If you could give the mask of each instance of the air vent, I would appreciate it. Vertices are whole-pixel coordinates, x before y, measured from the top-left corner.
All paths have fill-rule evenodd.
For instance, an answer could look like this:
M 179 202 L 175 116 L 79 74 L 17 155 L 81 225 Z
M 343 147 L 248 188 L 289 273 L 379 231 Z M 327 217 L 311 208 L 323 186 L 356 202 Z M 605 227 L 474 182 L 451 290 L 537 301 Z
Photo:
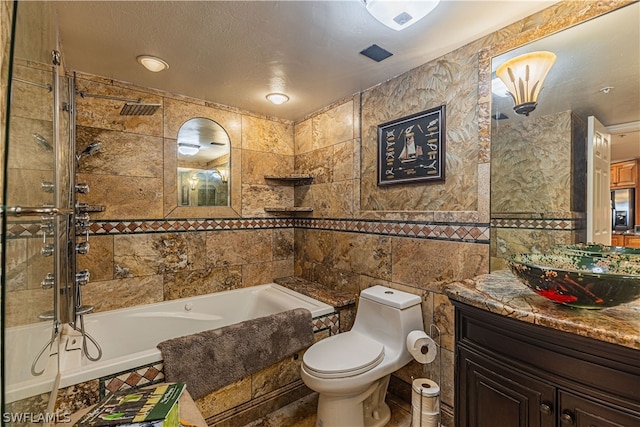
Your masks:
M 501 112 L 496 114 L 495 114 L 490 117 L 495 120 L 502 120 L 509 119 L 507 118 L 509 117 Z
M 359 53 L 377 62 L 380 62 L 385 59 L 393 55 L 393 54 L 377 45 L 373 44 Z

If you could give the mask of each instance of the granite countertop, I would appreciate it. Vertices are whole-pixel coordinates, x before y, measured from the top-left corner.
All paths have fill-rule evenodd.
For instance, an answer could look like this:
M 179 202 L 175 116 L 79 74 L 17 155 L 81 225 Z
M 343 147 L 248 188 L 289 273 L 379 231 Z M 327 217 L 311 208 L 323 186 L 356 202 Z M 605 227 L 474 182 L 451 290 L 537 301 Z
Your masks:
M 614 307 L 598 310 L 577 309 L 555 303 L 536 294 L 519 281 L 509 270 L 502 270 L 493 273 L 479 276 L 473 279 L 449 284 L 446 288 L 446 293 L 451 299 L 494 313 L 531 323 L 631 348 L 640 350 L 640 300 Z
M 298 277 L 291 276 L 274 279 L 274 282 L 282 286 L 289 288 L 330 305 L 337 309 L 352 305 L 356 303 L 357 294 L 350 292 L 327 289 L 318 282 L 308 281 Z

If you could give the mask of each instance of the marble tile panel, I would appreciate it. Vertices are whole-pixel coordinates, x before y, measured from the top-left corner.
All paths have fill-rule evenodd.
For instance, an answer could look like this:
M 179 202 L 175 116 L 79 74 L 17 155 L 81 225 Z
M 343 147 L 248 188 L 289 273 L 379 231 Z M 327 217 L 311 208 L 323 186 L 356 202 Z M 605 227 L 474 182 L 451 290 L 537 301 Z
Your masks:
M 292 122 L 276 121 L 245 115 L 242 118 L 242 148 L 251 150 L 260 151 L 290 156 L 294 156 L 294 127 Z
M 285 229 L 273 229 L 272 236 L 272 256 L 274 260 L 289 260 L 294 258 L 294 249 L 295 245 L 294 236 L 294 228 L 287 228 Z
M 205 419 L 212 416 L 223 412 L 251 400 L 251 378 L 247 377 L 214 392 L 195 401 L 197 408 Z
M 300 229 L 296 229 L 294 233 L 295 243 L 295 257 L 296 261 L 300 260 L 319 263 L 330 264 L 332 251 L 334 243 L 334 239 L 333 232 L 324 230 Z
M 294 157 L 291 155 L 284 155 L 252 150 L 242 149 L 242 183 L 245 184 L 276 185 L 278 184 L 264 179 L 264 175 L 287 175 L 293 173 L 294 169 Z
M 478 165 L 478 213 L 477 222 L 484 223 L 489 223 L 490 219 L 491 186 L 491 182 L 490 173 L 491 167 L 490 163 L 482 163 Z
M 366 234 L 336 232 L 333 237 L 334 243 L 333 247 L 331 251 L 332 256 L 331 266 L 337 269 L 349 271 L 358 274 L 363 274 L 386 280 L 391 280 L 391 237 Z
M 159 275 L 150 276 L 91 282 L 83 287 L 83 303 L 87 305 L 93 305 L 96 312 L 105 311 L 159 302 L 163 301 L 163 278 Z
M 309 206 L 314 209 L 313 214 L 314 217 L 336 218 L 351 218 L 353 215 L 353 181 L 342 181 L 330 183 L 306 186 L 304 191 L 296 191 L 296 197 L 295 202 L 296 206 Z
M 470 278 L 488 272 L 489 259 L 488 255 L 488 245 L 446 241 L 405 238 L 392 238 L 392 281 L 417 286 L 421 288 L 441 292 L 439 283 L 460 278 Z
M 83 78 L 77 78 L 77 90 L 86 94 L 86 96 L 76 95 L 77 125 L 82 126 L 93 127 L 117 131 L 161 137 L 163 133 L 163 106 L 152 115 L 138 116 L 120 115 L 120 111 L 125 106 L 125 101 L 91 97 L 90 95 L 110 96 L 135 100 L 141 99 L 143 103 L 158 104 L 163 104 L 163 98 L 133 86 L 127 88 Z
M 209 118 L 223 127 L 229 136 L 232 148 L 241 148 L 241 143 L 242 115 L 238 113 L 218 108 L 205 106 L 200 101 L 194 99 L 192 102 L 164 97 L 164 137 L 167 138 L 177 139 L 178 131 L 183 124 L 190 119 L 197 117 Z
M 76 260 L 76 267 L 78 271 L 85 269 L 90 271 L 92 281 L 101 281 L 110 280 L 117 278 L 134 277 L 127 274 L 115 277 L 116 267 L 114 260 L 114 236 L 102 236 L 92 235 L 89 240 L 90 242 L 90 251 L 85 255 L 77 255 Z
M 353 179 L 356 177 L 354 173 L 359 167 L 355 159 L 359 159 L 355 154 L 355 140 L 340 143 L 333 145 L 333 158 L 332 165 L 333 163 L 332 181 L 340 181 Z
M 296 155 L 305 153 L 313 150 L 312 120 L 313 119 L 308 119 L 294 125 L 294 138 L 295 148 L 294 152 Z
M 454 352 L 446 349 L 441 348 L 439 354 L 433 362 L 426 365 L 426 377 L 431 379 L 438 383 L 440 387 L 440 398 L 441 402 L 449 406 L 453 407 L 454 403 Z
M 163 218 L 162 178 L 134 177 L 91 174 L 77 174 L 78 181 L 89 185 L 91 191 L 87 194 L 78 195 L 78 201 L 92 205 L 101 205 L 106 207 L 104 212 L 90 213 L 92 220 L 109 218 L 128 219 L 134 219 L 143 218 L 148 219 Z
M 294 188 L 286 186 L 256 185 L 242 184 L 242 217 L 262 217 L 271 216 L 271 214 L 265 212 L 264 207 L 289 207 L 294 206 Z
M 247 264 L 242 265 L 242 286 L 245 287 L 254 286 L 274 282 L 274 279 L 281 277 L 285 277 L 293 275 L 294 267 L 293 268 L 294 263 L 293 259 Z
M 77 126 L 77 156 L 90 144 L 96 141 L 102 143 L 102 148 L 97 154 L 81 158 L 78 162 L 78 173 L 117 175 L 131 177 L 148 177 L 161 178 L 163 174 L 163 139 L 160 137 L 108 130 L 92 127 Z
M 206 233 L 206 252 L 207 256 L 206 265 L 216 267 L 238 265 L 270 261 L 273 259 L 272 246 L 273 229 L 259 229 L 253 230 L 215 231 Z
M 71 414 L 95 404 L 99 401 L 99 380 L 97 379 L 59 389 L 57 393 L 55 405 L 56 410 L 64 413 Z
M 304 174 L 310 174 L 313 176 L 313 180 L 312 184 L 320 184 L 330 182 L 333 180 L 332 173 L 332 147 L 327 147 L 329 148 L 320 149 L 301 154 L 295 156 L 295 173 Z
M 546 252 L 553 246 L 561 244 L 567 244 L 575 242 L 572 231 L 566 230 L 541 229 L 529 228 L 504 228 L 492 227 L 490 232 L 491 246 L 491 271 L 495 271 L 503 269 L 507 267 L 506 260 L 515 254 L 522 253 L 542 253 Z
M 34 188 L 39 188 L 42 182 L 54 182 L 54 176 L 53 171 L 28 169 L 27 168 L 19 169 L 15 169 L 10 166 L 7 170 L 7 182 L 9 183 L 6 201 L 7 205 L 12 206 L 32 206 L 53 205 L 53 194 L 47 193 L 40 191 L 33 191 Z
M 242 287 L 242 273 L 240 265 L 231 267 L 211 268 L 200 270 L 188 270 L 171 273 L 164 274 L 164 300 L 169 300 L 207 294 L 240 288 Z
M 50 92 L 43 88 L 14 80 L 12 84 L 11 105 L 11 113 L 12 117 L 21 117 L 52 122 L 53 118 L 53 92 Z M 13 76 L 23 80 L 44 85 L 52 85 L 52 66 L 39 64 L 39 67 L 35 67 L 30 64 L 16 62 L 13 69 Z
M 28 169 L 50 171 L 54 170 L 54 160 L 53 147 L 55 144 L 53 137 L 53 123 L 50 121 L 25 118 L 18 116 L 12 116 L 10 128 L 11 136 L 11 148 L 8 153 L 8 167 L 11 169 Z M 36 136 L 42 137 L 51 148 L 51 152 L 41 144 L 36 142 Z
M 25 289 L 27 290 L 14 291 L 6 294 L 4 303 L 5 307 L 4 314 L 4 323 L 6 327 L 35 323 L 39 322 L 38 315 L 53 310 L 53 289 Z
M 353 100 L 349 101 L 330 109 L 312 118 L 313 145 L 314 149 L 323 148 L 338 143 L 353 139 L 354 135 Z
M 252 399 L 262 396 L 294 382 L 300 379 L 300 367 L 302 363 L 303 350 L 273 365 L 259 371 L 251 376 Z
M 434 293 L 433 298 L 433 322 L 440 332 L 440 343 L 443 348 L 453 352 L 455 349 L 455 325 L 454 308 L 447 296 L 444 294 Z M 438 339 L 434 335 L 433 339 Z
M 160 255 L 159 250 L 163 237 L 159 234 L 141 234 L 129 235 L 124 234 L 113 236 L 113 256 L 114 274 L 116 264 L 118 267 L 116 277 L 120 278 L 127 277 L 142 277 L 163 274 L 165 269 L 165 263 Z
M 20 239 L 7 239 L 5 250 L 5 264 L 4 268 L 6 297 L 9 297 L 13 291 L 23 290 L 27 289 L 28 283 L 28 273 L 29 275 L 27 250 L 28 244 L 28 239 L 24 238 Z

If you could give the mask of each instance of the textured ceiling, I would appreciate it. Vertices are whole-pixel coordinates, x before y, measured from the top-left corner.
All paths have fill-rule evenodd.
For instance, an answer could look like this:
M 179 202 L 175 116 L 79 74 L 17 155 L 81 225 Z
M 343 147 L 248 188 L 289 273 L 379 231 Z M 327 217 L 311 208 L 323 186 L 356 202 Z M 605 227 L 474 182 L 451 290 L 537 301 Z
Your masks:
M 387 28 L 368 14 L 360 0 L 338 1 L 56 1 L 64 63 L 67 68 L 112 78 L 292 120 L 297 120 L 327 105 L 394 77 L 551 5 L 557 1 L 442 1 L 429 16 L 400 32 Z M 146 71 L 135 60 L 141 54 L 155 55 L 167 61 L 171 68 L 158 74 Z M 394 54 L 378 64 L 358 53 L 374 43 Z M 286 104 L 274 106 L 264 98 L 268 92 L 285 92 L 292 99 Z

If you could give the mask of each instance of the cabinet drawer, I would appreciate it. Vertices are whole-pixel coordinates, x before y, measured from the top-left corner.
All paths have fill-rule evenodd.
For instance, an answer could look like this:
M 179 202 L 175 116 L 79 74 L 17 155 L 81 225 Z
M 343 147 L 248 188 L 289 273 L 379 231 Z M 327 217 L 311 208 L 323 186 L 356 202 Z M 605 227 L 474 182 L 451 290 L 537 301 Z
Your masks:
M 558 405 L 559 409 L 560 425 L 573 425 L 577 427 L 603 427 L 640 426 L 640 414 L 634 414 L 621 411 L 611 407 L 604 406 L 597 402 L 577 396 L 571 393 L 561 390 L 558 394 Z

